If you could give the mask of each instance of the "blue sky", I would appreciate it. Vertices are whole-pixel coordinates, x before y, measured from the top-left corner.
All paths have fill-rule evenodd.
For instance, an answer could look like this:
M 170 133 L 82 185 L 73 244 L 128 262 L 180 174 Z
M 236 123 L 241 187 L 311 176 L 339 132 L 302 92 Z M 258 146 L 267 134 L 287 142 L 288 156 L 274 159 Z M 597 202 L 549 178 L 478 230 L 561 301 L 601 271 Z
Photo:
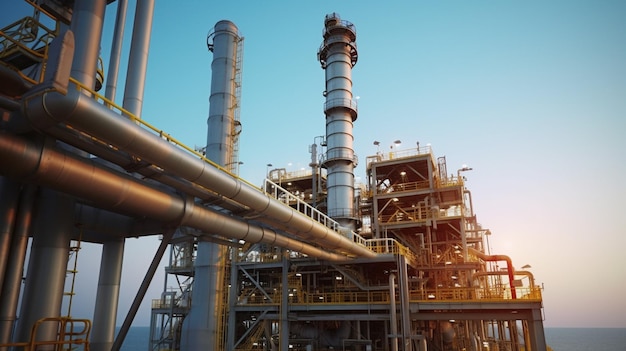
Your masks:
M 356 168 L 356 176 L 365 182 L 364 159 L 375 152 L 374 139 L 386 148 L 399 138 L 407 148 L 430 143 L 436 156 L 445 156 L 450 173 L 466 164 L 474 169 L 466 173 L 479 223 L 493 231 L 490 241 L 492 252 L 510 255 L 517 268 L 529 263 L 537 281 L 544 284 L 545 325 L 567 327 L 626 327 L 626 254 L 626 224 L 621 211 L 626 194 L 626 37 L 626 1 L 522 1 L 321 1 L 156 1 L 143 112 L 143 118 L 191 146 L 205 144 L 212 57 L 206 47 L 206 34 L 219 19 L 233 20 L 245 38 L 241 118 L 243 126 L 240 143 L 241 177 L 255 184 L 261 184 L 268 163 L 294 171 L 309 165 L 308 148 L 316 136 L 325 134 L 323 107 L 324 73 L 316 59 L 325 15 L 334 12 L 356 25 L 359 60 L 352 73 L 354 95 L 359 97 L 359 116 L 354 126 L 355 150 L 363 162 Z M 122 318 L 159 241 L 155 238 L 128 240 L 123 285 L 126 292 L 120 304 Z M 86 273 L 82 276 L 85 296 L 90 296 L 97 273 L 97 260 L 85 257 Z M 107 61 L 116 5 L 110 5 L 107 13 L 102 59 Z M 145 303 L 135 325 L 149 324 L 149 305 Z M 147 297 L 157 299 L 163 286 L 161 273 Z M 130 1 L 126 35 L 130 39 L 134 2 Z M 79 307 L 90 317 L 87 297 Z

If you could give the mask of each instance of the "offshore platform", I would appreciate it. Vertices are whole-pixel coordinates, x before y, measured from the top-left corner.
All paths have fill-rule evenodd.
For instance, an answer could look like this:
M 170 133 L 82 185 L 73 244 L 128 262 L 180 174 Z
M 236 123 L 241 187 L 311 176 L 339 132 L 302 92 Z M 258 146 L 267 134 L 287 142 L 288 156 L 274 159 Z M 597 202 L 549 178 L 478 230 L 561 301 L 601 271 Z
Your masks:
M 509 256 L 491 253 L 486 243 L 491 232 L 479 224 L 463 176 L 468 167 L 448 171 L 445 157 L 436 157 L 430 146 L 376 153 L 365 158 L 367 183 L 355 184 L 354 170 L 359 160 L 353 148 L 353 126 L 359 110 L 352 94 L 351 72 L 358 59 L 355 26 L 334 13 L 325 16 L 318 58 L 327 80 L 324 86 L 326 134 L 311 144 L 311 170 L 292 172 L 278 168 L 270 170 L 261 188 L 238 177 L 243 40 L 234 22 L 218 21 L 206 39 L 213 58 L 206 147 L 192 149 L 140 118 L 154 0 L 137 0 L 123 103 L 114 102 L 127 4 L 125 0 L 27 0 L 33 15 L 0 24 L 0 284 L 0 349 L 24 350 L 119 350 L 143 298 L 153 298 L 148 350 L 362 350 L 366 351 L 453 350 L 545 350 L 541 291 L 530 272 L 516 269 Z M 115 328 L 125 238 L 160 234 L 162 241 L 118 333 Z M 94 314 L 78 318 L 62 311 L 64 298 L 71 298 L 76 261 L 72 259 L 84 241 L 103 245 Z M 111 56 L 106 78 L 99 56 L 106 6 L 117 6 Z M 146 290 L 162 257 L 169 251 L 166 282 L 162 296 L 146 297 Z

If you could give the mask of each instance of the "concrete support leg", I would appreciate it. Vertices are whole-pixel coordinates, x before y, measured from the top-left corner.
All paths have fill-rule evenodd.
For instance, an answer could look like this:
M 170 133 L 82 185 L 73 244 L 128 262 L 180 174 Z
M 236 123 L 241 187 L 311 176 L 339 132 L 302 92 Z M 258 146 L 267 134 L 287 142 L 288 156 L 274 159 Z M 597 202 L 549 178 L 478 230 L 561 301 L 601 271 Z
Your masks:
M 69 251 L 70 238 L 73 231 L 74 200 L 53 190 L 43 189 L 40 194 L 39 208 L 36 218 L 30 256 L 20 311 L 20 315 L 16 337 L 16 341 L 25 341 L 29 339 L 32 327 L 40 318 L 60 316 Z M 39 329 L 38 340 L 56 340 L 56 325 L 46 325 Z
M 94 321 L 91 337 L 91 351 L 110 351 L 114 341 L 117 312 L 117 308 L 119 300 L 121 276 L 125 241 L 122 239 L 107 242 L 103 244 L 103 248 L 99 276 L 93 321 Z

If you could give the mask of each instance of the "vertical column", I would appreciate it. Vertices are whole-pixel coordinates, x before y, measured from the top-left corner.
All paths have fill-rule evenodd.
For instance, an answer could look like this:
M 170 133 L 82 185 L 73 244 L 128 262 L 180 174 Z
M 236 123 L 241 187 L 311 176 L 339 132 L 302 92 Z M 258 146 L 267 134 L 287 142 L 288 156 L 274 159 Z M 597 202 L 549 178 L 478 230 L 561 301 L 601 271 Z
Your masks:
M 28 237 L 31 232 L 34 199 L 37 186 L 33 185 L 26 185 L 20 194 L 19 205 L 7 260 L 6 273 L 5 273 L 0 302 L 0 343 L 9 343 L 16 319 L 17 306 L 22 285 L 22 277 L 28 241 Z M 4 199 L 4 192 L 1 198 Z
M 0 177 L 0 262 L 0 289 L 2 288 L 11 240 L 11 238 L 15 224 L 20 190 L 20 184 L 5 177 Z
M 128 63 L 128 67 L 123 100 L 123 107 L 138 117 L 141 115 L 147 68 L 152 23 L 155 1 L 153 0 L 138 0 L 136 6 L 132 37 Z
M 75 78 L 80 82 L 89 87 L 94 88 L 97 65 L 100 47 L 106 0 L 95 0 L 93 1 L 76 1 L 73 10 L 72 20 L 70 28 L 74 34 L 75 47 L 73 64 L 72 65 L 71 76 Z
M 119 240 L 109 241 L 103 244 L 103 249 L 102 253 L 93 320 L 95 321 L 91 337 L 91 350 L 96 351 L 106 351 L 111 350 L 115 335 L 115 325 L 119 298 L 125 240 L 121 237 Z
M 36 217 L 33 239 L 20 311 L 20 316 L 16 336 L 16 341 L 25 341 L 29 339 L 31 329 L 36 321 L 44 317 L 59 317 L 62 302 L 71 235 L 74 228 L 73 224 L 74 202 L 71 198 L 51 190 L 45 189 L 40 193 L 39 210 Z M 47 325 L 39 329 L 38 338 L 41 340 L 55 340 L 57 331 L 55 325 Z
M 528 325 L 530 340 L 530 349 L 535 350 L 542 351 L 547 349 L 544 327 L 543 326 L 543 320 L 540 308 L 536 308 L 531 310 L 532 316 L 532 320 L 528 320 Z
M 352 67 L 357 63 L 356 34 L 354 25 L 347 21 L 341 20 L 338 14 L 334 13 L 326 16 L 323 34 L 324 41 L 318 52 L 318 57 L 326 76 L 326 83 L 324 112 L 326 116 L 326 133 L 327 151 L 322 166 L 327 168 L 328 215 L 344 226 L 355 229 L 356 215 L 354 208 L 354 168 L 357 162 L 353 147 L 353 123 L 357 117 L 357 107 L 352 95 L 352 84 L 351 75 Z
M 236 25 L 230 21 L 222 20 L 217 23 L 207 39 L 209 50 L 213 52 L 211 87 L 207 134 L 206 157 L 226 169 L 237 170 L 233 165 L 233 148 L 235 132 L 236 86 L 236 77 L 239 42 L 241 40 Z M 224 337 L 223 315 L 226 289 L 224 285 L 226 274 L 226 264 L 229 257 L 229 248 L 221 244 L 201 241 L 198 245 L 195 266 L 193 295 L 191 308 L 183 323 L 181 339 L 181 349 L 198 349 L 204 347 L 216 349 Z

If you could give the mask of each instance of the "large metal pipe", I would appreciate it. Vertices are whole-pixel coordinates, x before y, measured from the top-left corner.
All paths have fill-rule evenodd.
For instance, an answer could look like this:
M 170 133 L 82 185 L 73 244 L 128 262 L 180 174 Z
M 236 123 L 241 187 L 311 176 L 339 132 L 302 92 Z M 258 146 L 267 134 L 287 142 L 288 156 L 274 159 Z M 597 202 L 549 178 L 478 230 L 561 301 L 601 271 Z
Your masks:
M 244 240 L 252 243 L 261 242 L 285 248 L 311 256 L 330 261 L 345 261 L 346 257 L 279 234 L 273 230 L 257 226 L 208 208 L 197 206 L 191 201 L 176 194 L 172 194 L 149 185 L 124 174 L 118 174 L 99 165 L 91 159 L 83 159 L 66 151 L 58 150 L 46 145 L 39 144 L 0 131 L 0 148 L 4 156 L 0 159 L 0 174 L 37 183 L 92 202 L 100 207 L 124 213 L 150 218 L 165 224 L 189 226 L 208 233 L 217 233 L 233 239 Z
M 306 240 L 315 240 L 324 245 L 326 249 L 342 250 L 362 257 L 374 257 L 375 253 L 303 214 L 260 191 L 256 188 L 179 148 L 175 147 L 167 141 L 138 126 L 134 123 L 75 90 L 71 88 L 66 96 L 53 92 L 44 92 L 25 99 L 26 116 L 35 126 L 44 128 L 62 122 L 100 139 L 158 166 L 171 173 L 193 182 L 244 205 L 290 228 L 290 233 Z
M 34 208 L 34 201 L 37 187 L 34 185 L 25 185 L 21 191 L 18 209 L 9 252 L 7 262 L 7 266 L 1 293 L 0 308 L 0 343 L 9 343 L 14 329 L 18 304 L 22 283 L 28 240 L 31 230 Z M 4 196 L 1 201 L 5 201 Z
M 93 1 L 76 1 L 74 5 L 71 25 L 70 28 L 74 35 L 75 49 L 71 72 L 71 76 L 75 78 L 87 86 L 93 89 L 95 85 L 97 63 L 98 59 L 106 4 L 106 0 L 95 0 Z
M 505 261 L 507 264 L 507 273 L 511 290 L 512 300 L 517 298 L 516 294 L 516 290 L 513 285 L 514 279 L 514 268 L 512 264 L 512 260 L 508 256 L 504 255 L 486 255 L 479 251 L 472 248 L 468 248 L 470 254 L 474 255 L 485 261 L 497 262 L 498 261 Z
M 354 210 L 354 168 L 356 164 L 356 158 L 353 148 L 353 123 L 357 117 L 357 107 L 352 95 L 352 88 L 351 69 L 357 63 L 356 32 L 353 24 L 340 18 L 338 14 L 334 13 L 326 16 L 323 34 L 324 41 L 318 52 L 318 57 L 325 72 L 326 82 L 324 112 L 326 116 L 326 133 L 327 151 L 322 164 L 327 170 L 327 192 L 328 215 L 344 226 L 355 229 L 356 214 Z
M 139 117 L 141 114 L 146 75 L 153 15 L 155 5 L 154 0 L 138 0 L 136 6 L 132 37 L 132 44 L 129 56 L 128 66 L 123 103 L 124 108 Z
M 109 351 L 114 343 L 115 333 L 115 325 L 117 314 L 121 280 L 124 249 L 125 240 L 121 237 L 116 240 L 108 241 L 103 244 L 96 297 L 93 320 L 95 321 L 91 337 L 91 350 L 96 351 Z
M 20 184 L 13 180 L 4 177 L 0 177 L 0 262 L 0 290 L 2 290 L 7 260 L 11 243 L 11 238 L 15 225 L 18 206 L 18 202 L 20 193 Z
M 122 47 L 123 38 L 127 11 L 127 0 L 118 0 L 118 5 L 116 13 L 116 18 L 109 62 L 109 67 L 106 82 L 105 97 L 111 101 L 115 101 L 117 89 L 117 83 Z
M 58 317 L 61 313 L 62 302 L 69 250 L 70 239 L 74 230 L 73 211 L 74 200 L 68 196 L 49 189 L 42 189 L 37 200 L 39 208 L 36 215 L 31 248 L 20 310 L 15 341 L 26 341 L 30 338 L 32 328 L 38 320 L 47 317 Z M 38 328 L 37 340 L 56 340 L 58 331 L 56 325 L 46 324 Z M 14 161 L 13 165 L 20 163 Z

